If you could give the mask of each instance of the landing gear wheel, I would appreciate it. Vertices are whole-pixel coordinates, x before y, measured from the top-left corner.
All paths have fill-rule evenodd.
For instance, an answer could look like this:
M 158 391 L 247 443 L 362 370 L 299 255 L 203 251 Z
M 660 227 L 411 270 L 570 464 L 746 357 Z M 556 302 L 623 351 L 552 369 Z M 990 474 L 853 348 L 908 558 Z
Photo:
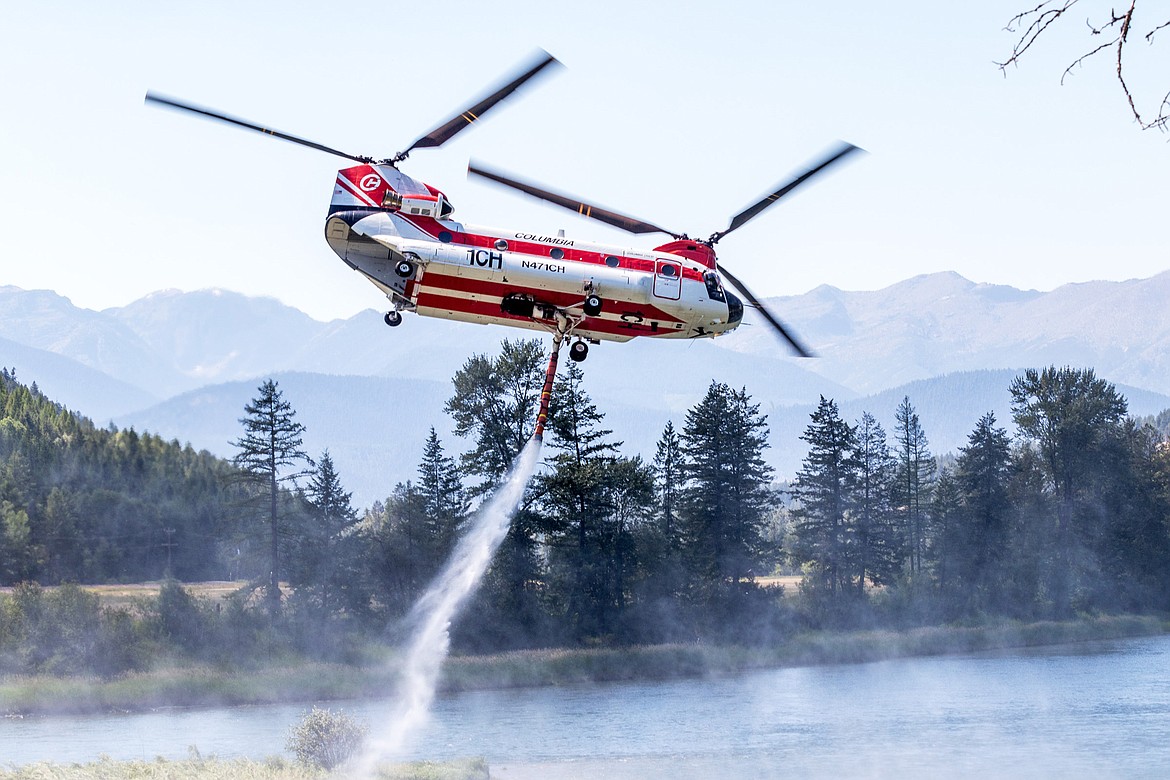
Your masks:
M 403 259 L 396 264 L 395 269 L 395 273 L 402 278 L 409 278 L 414 274 L 415 268 L 413 264 L 410 261 Z
M 571 344 L 569 351 L 569 357 L 576 362 L 582 362 L 587 358 L 589 349 L 587 344 L 582 341 L 578 341 Z
M 583 307 L 584 313 L 588 316 L 596 316 L 600 314 L 602 309 L 602 299 L 596 295 L 588 295 L 585 300 Z
M 387 326 L 396 327 L 402 323 L 402 315 L 397 310 L 391 310 L 386 313 L 384 317 L 384 321 Z

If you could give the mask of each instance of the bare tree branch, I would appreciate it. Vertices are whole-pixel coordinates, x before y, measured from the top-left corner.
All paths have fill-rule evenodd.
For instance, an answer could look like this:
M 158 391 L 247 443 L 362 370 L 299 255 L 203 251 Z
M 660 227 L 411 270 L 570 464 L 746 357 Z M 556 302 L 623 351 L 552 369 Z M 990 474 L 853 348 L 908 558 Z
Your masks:
M 1166 27 L 1170 26 L 1170 20 L 1161 24 L 1154 28 L 1145 35 L 1145 37 L 1148 43 L 1152 44 L 1155 33 L 1160 30 Z
M 1004 63 L 996 63 L 1003 71 L 1008 65 L 1016 64 L 1020 56 L 1029 49 L 1035 41 L 1044 31 L 1079 0 L 1065 0 L 1061 8 L 1046 8 L 1054 4 L 1054 0 L 1046 0 L 1033 9 L 1018 14 L 1010 20 L 1004 30 L 1011 32 L 1017 32 L 1019 25 L 1031 18 L 1030 22 L 1013 48 L 1012 55 Z
M 1133 25 L 1138 0 L 1131 0 L 1129 7 L 1122 14 L 1110 7 L 1106 22 L 1095 24 L 1088 18 L 1085 22 L 1092 36 L 1114 33 L 1113 37 L 1077 58 L 1066 68 L 1061 77 L 1061 85 L 1072 71 L 1100 52 L 1111 49 L 1115 52 L 1116 75 L 1134 118 L 1143 129 L 1155 128 L 1165 131 L 1170 128 L 1170 91 L 1160 102 L 1157 115 L 1151 120 L 1143 119 L 1125 75 L 1125 48 Z M 1004 73 L 1009 65 L 1018 65 L 1019 60 L 1048 29 L 1071 9 L 1080 0 L 1046 0 L 1033 8 L 1018 14 L 1011 19 L 1005 29 L 1019 36 L 1008 59 L 997 64 Z M 1156 32 L 1170 26 L 1170 19 L 1150 28 L 1144 37 L 1148 44 L 1152 44 Z

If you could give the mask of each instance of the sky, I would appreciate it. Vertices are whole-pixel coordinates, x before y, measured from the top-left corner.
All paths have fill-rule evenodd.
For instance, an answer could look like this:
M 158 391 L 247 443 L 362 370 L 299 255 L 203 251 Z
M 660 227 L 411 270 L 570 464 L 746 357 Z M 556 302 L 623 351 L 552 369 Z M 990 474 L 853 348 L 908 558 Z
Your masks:
M 1062 71 L 1091 45 L 1080 16 L 1066 21 L 1005 76 L 994 63 L 1007 57 L 1016 37 L 1003 29 L 1024 0 L 971 3 L 753 0 L 710 2 L 346 2 L 71 2 L 4 3 L 0 15 L 0 285 L 55 290 L 88 309 L 122 306 L 155 290 L 219 288 L 275 297 L 323 320 L 384 306 L 383 296 L 331 253 L 323 238 L 324 219 L 340 158 L 142 103 L 149 88 L 354 153 L 388 157 L 478 98 L 544 48 L 565 64 L 438 150 L 417 150 L 401 168 L 446 192 L 463 222 L 651 249 L 659 237 L 635 237 L 465 176 L 470 158 L 690 235 L 706 235 L 842 139 L 867 149 L 719 243 L 720 260 L 764 296 L 800 294 L 825 283 L 848 290 L 875 290 L 919 274 L 953 270 L 974 281 L 1045 290 L 1072 282 L 1150 277 L 1170 268 L 1167 226 L 1170 137 L 1135 125 L 1107 57 L 1089 61 L 1061 83 Z M 1132 43 L 1131 78 L 1140 101 L 1165 94 L 1170 48 Z

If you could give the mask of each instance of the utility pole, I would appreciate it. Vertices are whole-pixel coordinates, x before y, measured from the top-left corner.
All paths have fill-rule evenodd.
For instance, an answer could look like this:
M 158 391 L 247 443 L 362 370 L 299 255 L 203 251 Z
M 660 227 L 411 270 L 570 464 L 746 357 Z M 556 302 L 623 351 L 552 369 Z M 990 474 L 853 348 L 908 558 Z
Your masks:
M 166 576 L 169 577 L 172 575 L 172 552 L 173 548 L 179 545 L 172 541 L 172 537 L 176 530 L 172 528 L 167 528 L 162 530 L 167 536 L 167 541 L 161 544 L 167 551 L 167 559 Z

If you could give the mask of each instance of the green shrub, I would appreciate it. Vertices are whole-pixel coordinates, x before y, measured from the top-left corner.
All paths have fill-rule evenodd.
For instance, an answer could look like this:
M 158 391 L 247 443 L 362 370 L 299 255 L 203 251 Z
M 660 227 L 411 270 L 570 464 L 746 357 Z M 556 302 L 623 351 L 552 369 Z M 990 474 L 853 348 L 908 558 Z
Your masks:
M 343 713 L 315 707 L 290 729 L 287 746 L 295 755 L 299 764 L 331 770 L 354 757 L 361 748 L 368 730 L 366 725 Z

